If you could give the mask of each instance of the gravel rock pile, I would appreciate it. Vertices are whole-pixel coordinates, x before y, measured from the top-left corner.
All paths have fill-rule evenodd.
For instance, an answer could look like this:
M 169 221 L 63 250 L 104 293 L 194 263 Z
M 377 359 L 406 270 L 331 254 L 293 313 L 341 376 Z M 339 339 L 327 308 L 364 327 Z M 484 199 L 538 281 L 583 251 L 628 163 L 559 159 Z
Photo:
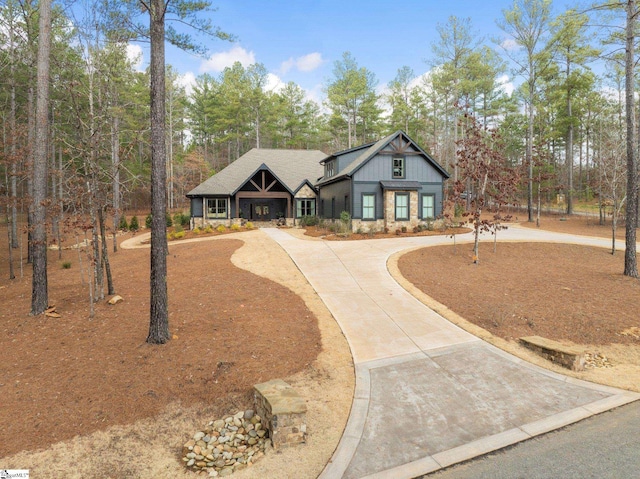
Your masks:
M 267 431 L 263 426 L 261 417 L 255 414 L 253 410 L 246 410 L 211 422 L 202 430 L 197 432 L 183 447 L 183 460 L 187 468 L 197 472 L 208 472 L 209 477 L 227 477 L 237 470 L 245 469 L 265 454 L 265 450 L 270 444 Z

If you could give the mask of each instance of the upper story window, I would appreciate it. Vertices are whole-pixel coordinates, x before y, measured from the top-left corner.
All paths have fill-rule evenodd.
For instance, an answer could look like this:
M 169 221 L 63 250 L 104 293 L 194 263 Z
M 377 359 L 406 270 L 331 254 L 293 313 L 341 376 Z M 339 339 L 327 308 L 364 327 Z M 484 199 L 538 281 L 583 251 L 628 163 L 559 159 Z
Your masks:
M 330 177 L 334 176 L 335 172 L 335 160 L 325 163 L 325 177 Z
M 392 174 L 393 179 L 400 179 L 405 178 L 405 157 L 392 157 L 392 168 L 393 166 Z

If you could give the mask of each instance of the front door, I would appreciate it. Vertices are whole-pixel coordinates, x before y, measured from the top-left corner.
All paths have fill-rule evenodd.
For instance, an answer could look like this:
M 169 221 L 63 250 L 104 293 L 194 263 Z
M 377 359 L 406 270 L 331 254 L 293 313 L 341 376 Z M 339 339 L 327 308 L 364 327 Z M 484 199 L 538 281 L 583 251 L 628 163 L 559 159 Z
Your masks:
M 256 204 L 255 206 L 254 217 L 255 217 L 257 221 L 269 221 L 270 217 L 269 212 L 269 205 L 265 204 Z

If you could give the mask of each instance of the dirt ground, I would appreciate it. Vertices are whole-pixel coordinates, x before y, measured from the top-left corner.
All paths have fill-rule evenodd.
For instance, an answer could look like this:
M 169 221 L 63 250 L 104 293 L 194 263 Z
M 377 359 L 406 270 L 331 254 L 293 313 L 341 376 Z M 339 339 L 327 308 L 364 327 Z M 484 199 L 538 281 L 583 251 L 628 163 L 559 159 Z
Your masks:
M 640 281 L 622 276 L 624 255 L 621 251 L 612 256 L 608 250 L 574 245 L 527 243 L 499 243 L 495 255 L 492 244 L 480 245 L 481 265 L 473 265 L 471 245 L 422 248 L 396 257 L 399 273 L 412 285 L 434 302 L 431 306 L 445 316 L 479 336 L 492 341 L 492 336 L 502 339 L 496 344 L 519 355 L 523 352 L 516 339 L 523 336 L 536 335 L 578 346 L 588 352 L 604 354 L 613 366 L 590 371 L 577 376 L 629 389 L 640 390 L 640 322 L 637 315 L 637 306 L 640 302 Z M 569 221 L 559 221 L 555 218 L 544 218 L 541 226 L 558 231 L 595 236 L 607 236 L 610 226 L 599 227 L 587 218 L 572 217 Z M 547 362 L 539 362 L 547 368 Z
M 194 477 L 183 470 L 179 455 L 183 442 L 204 424 L 229 412 L 250 406 L 251 385 L 276 377 L 285 378 L 307 401 L 308 440 L 306 445 L 269 454 L 250 468 L 233 475 L 239 479 L 261 477 L 316 478 L 336 448 L 347 420 L 353 395 L 354 375 L 348 345 L 327 309 L 283 250 L 259 230 L 198 241 L 184 240 L 170 244 L 169 266 L 170 322 L 174 339 L 164 346 L 146 346 L 149 292 L 148 248 L 122 250 L 111 257 L 117 290 L 126 300 L 115 306 L 97 303 L 95 319 L 89 319 L 88 290 L 81 283 L 77 251 L 65 249 L 62 261 L 51 251 L 49 264 L 50 298 L 62 318 L 30 317 L 30 267 L 25 266 L 25 278 L 8 281 L 6 243 L 0 247 L 0 346 L 5 354 L 0 366 L 0 422 L 4 434 L 0 446 L 0 468 L 30 468 L 33 477 L 96 478 L 145 478 Z M 470 247 L 458 244 L 456 255 L 443 246 L 391 257 L 388 268 L 407 289 L 449 319 L 481 337 L 532 362 L 566 373 L 520 347 L 513 339 L 531 333 L 577 344 L 611 358 L 614 367 L 593 369 L 573 376 L 636 390 L 640 389 L 640 341 L 635 335 L 634 307 L 638 302 L 638 282 L 621 276 L 622 253 L 613 257 L 603 250 L 557 245 L 499 244 L 495 256 L 487 244 L 479 267 L 472 266 Z M 542 227 L 567 232 L 609 237 L 611 226 L 598 227 L 592 219 L 572 217 L 567 221 L 543 217 Z M 401 278 L 400 271 L 421 289 Z M 71 262 L 71 269 L 61 268 L 65 261 Z
M 0 467 L 30 469 L 34 477 L 150 477 L 175 477 L 184 473 L 179 456 L 183 442 L 203 425 L 225 413 L 251 407 L 251 386 L 273 378 L 286 378 L 309 402 L 309 457 L 279 467 L 278 477 L 317 477 L 337 445 L 348 416 L 353 390 L 353 369 L 347 344 L 329 313 L 285 253 L 262 233 L 254 231 L 202 242 L 186 242 L 170 247 L 169 268 L 170 327 L 173 339 L 164 346 L 147 346 L 149 295 L 149 249 L 121 250 L 110 257 L 117 291 L 126 300 L 115 306 L 98 302 L 94 319 L 89 318 L 88 287 L 81 285 L 77 251 L 65 250 L 61 261 L 56 251 L 49 254 L 49 298 L 62 318 L 30 317 L 30 268 L 25 268 L 25 278 L 8 281 L 6 255 L 0 267 L 0 328 L 0 346 L 5 353 L 0 368 L 0 392 L 3 398 L 0 413 L 3 435 L 0 445 Z M 253 473 L 270 467 L 267 460 L 253 467 Z M 295 291 L 264 276 L 295 284 Z M 257 275 L 234 265 L 230 260 L 254 269 Z M 71 269 L 62 269 L 62 262 L 71 262 Z M 300 464 L 308 466 L 300 476 Z M 330 346 L 333 354 L 321 353 Z

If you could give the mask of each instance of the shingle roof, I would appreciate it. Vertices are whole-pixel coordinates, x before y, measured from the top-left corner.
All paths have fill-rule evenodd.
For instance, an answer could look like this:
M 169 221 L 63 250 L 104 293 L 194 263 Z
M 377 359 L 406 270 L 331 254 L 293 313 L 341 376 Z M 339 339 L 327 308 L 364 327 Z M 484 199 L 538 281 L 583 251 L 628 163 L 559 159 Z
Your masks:
M 208 179 L 189 192 L 187 196 L 219 195 L 228 196 L 232 195 L 261 168 L 265 166 L 293 193 L 307 180 L 313 184 L 317 178 L 322 177 L 323 169 L 319 162 L 328 155 L 318 150 L 258 149 L 254 148 Z

